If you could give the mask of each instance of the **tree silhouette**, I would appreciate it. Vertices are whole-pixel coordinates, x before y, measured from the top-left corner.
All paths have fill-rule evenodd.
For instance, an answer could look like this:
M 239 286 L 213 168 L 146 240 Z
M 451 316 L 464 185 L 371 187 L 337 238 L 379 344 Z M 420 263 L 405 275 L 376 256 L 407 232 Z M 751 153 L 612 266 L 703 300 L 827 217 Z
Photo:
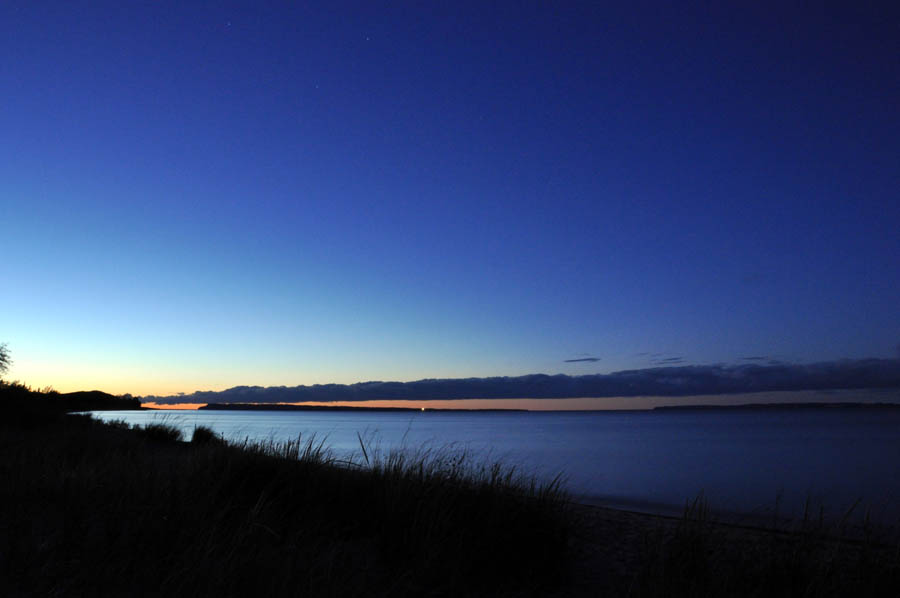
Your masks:
M 0 377 L 7 372 L 12 362 L 8 348 L 5 343 L 0 343 Z

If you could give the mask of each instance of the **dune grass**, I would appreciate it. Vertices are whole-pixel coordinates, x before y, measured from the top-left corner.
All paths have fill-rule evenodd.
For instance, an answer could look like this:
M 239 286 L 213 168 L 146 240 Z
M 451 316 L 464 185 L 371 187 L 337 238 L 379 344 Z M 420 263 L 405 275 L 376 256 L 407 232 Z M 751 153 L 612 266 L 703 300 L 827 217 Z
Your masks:
M 210 428 L 206 426 L 198 426 L 193 429 L 191 440 L 191 443 L 198 445 L 222 445 L 226 444 L 224 439 Z
M 544 487 L 499 467 L 468 468 L 457 456 L 392 454 L 371 465 L 338 460 L 316 438 L 227 444 L 209 431 L 194 432 L 194 442 L 179 442 L 179 430 L 161 423 L 138 430 L 72 415 L 50 418 L 40 426 L 1 426 L 0 471 L 6 481 L 0 489 L 0 594 L 75 596 L 92 595 L 239 596 L 540 595 L 559 585 L 566 568 L 569 537 L 565 495 L 558 486 Z
M 172 442 L 181 441 L 183 437 L 181 430 L 171 425 L 163 423 L 150 423 L 143 427 L 135 428 L 147 439 L 156 442 Z

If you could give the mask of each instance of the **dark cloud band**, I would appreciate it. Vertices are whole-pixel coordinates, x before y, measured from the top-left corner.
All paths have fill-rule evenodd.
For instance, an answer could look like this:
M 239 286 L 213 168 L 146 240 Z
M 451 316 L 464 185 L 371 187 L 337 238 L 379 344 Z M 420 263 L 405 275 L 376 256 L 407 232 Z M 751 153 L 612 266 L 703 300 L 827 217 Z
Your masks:
M 190 395 L 161 397 L 144 397 L 145 401 L 164 403 L 197 402 L 307 402 L 358 401 L 382 399 L 416 400 L 463 399 L 611 397 L 618 396 L 677 396 L 777 391 L 872 388 L 900 388 L 900 359 L 864 359 L 806 364 L 759 364 L 659 367 L 580 376 L 534 374 L 525 376 L 453 379 L 428 379 L 411 382 L 364 382 L 350 385 L 334 384 L 288 387 L 239 386 L 221 392 L 199 391 Z

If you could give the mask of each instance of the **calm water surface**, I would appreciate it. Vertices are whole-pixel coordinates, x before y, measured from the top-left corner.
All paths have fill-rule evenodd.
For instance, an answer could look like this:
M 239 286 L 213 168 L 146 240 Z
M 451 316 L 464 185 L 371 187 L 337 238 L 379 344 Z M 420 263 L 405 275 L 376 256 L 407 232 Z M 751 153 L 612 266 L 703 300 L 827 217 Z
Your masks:
M 467 449 L 480 459 L 505 461 L 547 480 L 562 472 L 573 495 L 580 501 L 664 512 L 680 508 L 702 491 L 716 511 L 762 515 L 773 512 L 776 503 L 781 514 L 797 513 L 807 498 L 834 517 L 861 499 L 860 514 L 867 508 L 880 521 L 895 523 L 900 517 L 900 409 L 832 409 L 792 410 L 621 412 L 370 412 L 146 411 L 94 412 L 94 416 L 106 420 L 122 420 L 139 425 L 162 420 L 181 428 L 189 439 L 194 426 L 207 425 L 230 439 L 288 439 L 315 434 L 340 455 L 359 456 L 358 433 L 384 449 L 421 447 Z

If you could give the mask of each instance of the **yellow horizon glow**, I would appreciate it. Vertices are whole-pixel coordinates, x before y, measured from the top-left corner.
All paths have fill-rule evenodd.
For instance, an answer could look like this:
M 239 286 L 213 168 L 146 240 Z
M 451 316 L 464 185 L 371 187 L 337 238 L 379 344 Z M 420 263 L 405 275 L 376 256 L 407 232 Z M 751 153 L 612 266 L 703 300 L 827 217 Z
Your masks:
M 9 382 L 16 381 L 34 388 L 42 388 L 49 387 L 62 393 L 93 390 L 99 390 L 113 395 L 154 396 L 174 397 L 187 388 L 192 392 L 199 390 L 216 392 L 226 390 L 237 384 L 225 383 L 218 385 L 200 385 L 179 376 L 172 376 L 165 380 L 150 380 L 133 377 L 133 372 L 125 371 L 120 372 L 112 368 L 103 368 L 79 367 L 74 365 L 47 367 L 17 362 L 4 379 Z

